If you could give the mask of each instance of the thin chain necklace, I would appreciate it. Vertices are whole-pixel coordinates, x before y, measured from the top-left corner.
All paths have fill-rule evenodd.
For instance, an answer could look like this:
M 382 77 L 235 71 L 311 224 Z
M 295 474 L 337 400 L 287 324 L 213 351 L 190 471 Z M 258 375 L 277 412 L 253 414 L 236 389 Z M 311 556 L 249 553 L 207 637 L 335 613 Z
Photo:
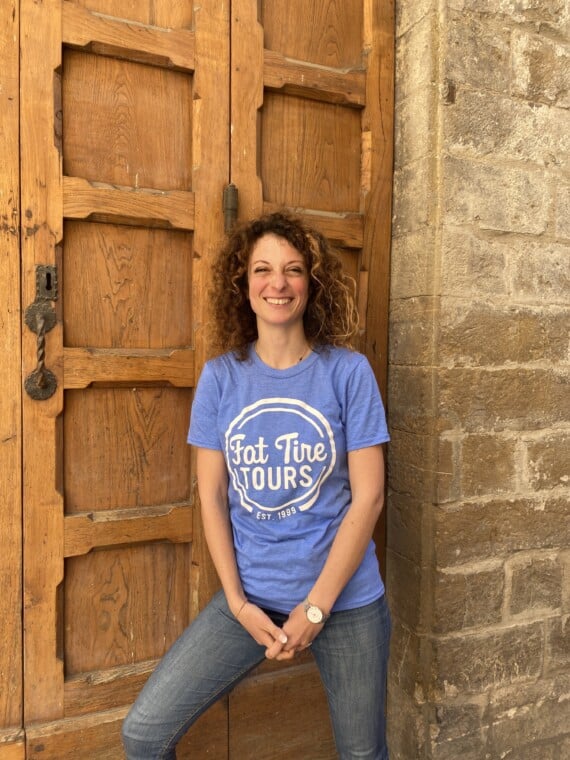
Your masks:
M 299 357 L 296 363 L 299 363 L 303 361 L 311 350 L 310 344 L 307 344 L 303 352 Z M 254 348 L 255 352 L 259 358 L 267 364 L 259 353 L 258 348 L 258 343 L 257 340 L 254 344 Z

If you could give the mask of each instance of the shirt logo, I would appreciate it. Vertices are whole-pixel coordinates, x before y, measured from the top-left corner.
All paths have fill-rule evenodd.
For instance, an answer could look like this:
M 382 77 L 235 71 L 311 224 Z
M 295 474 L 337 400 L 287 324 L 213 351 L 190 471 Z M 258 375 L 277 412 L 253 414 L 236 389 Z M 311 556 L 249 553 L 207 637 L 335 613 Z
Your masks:
M 241 505 L 248 511 L 261 510 L 268 513 L 286 510 L 288 514 L 308 510 L 317 500 L 321 487 L 332 471 L 336 460 L 336 451 L 332 429 L 326 419 L 320 412 L 304 402 L 287 398 L 267 398 L 245 407 L 229 425 L 225 438 L 225 454 L 233 486 L 239 495 Z

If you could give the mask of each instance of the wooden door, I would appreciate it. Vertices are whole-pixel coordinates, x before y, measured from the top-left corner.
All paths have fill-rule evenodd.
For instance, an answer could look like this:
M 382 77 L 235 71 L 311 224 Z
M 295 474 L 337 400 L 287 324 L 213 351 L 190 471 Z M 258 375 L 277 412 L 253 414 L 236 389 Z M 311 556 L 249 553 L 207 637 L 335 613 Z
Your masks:
M 202 327 L 207 319 L 207 266 L 223 235 L 222 190 L 230 180 L 238 186 L 241 218 L 283 204 L 306 215 L 341 245 L 346 264 L 357 281 L 362 323 L 361 343 L 383 384 L 385 369 L 387 257 L 389 239 L 391 152 L 392 3 L 371 0 L 290 2 L 154 0 L 21 0 L 21 128 L 22 304 L 32 308 L 23 324 L 23 375 L 32 375 L 23 398 L 24 604 L 24 722 L 27 758 L 121 758 L 119 732 L 123 717 L 156 662 L 218 586 L 202 537 L 196 500 L 192 452 L 184 445 L 192 391 L 207 353 Z M 179 757 L 252 758 L 335 757 L 322 688 L 309 655 L 288 666 L 263 666 L 198 722 L 180 747 Z
M 192 391 L 205 349 L 201 335 L 206 309 L 204 289 L 208 261 L 222 234 L 221 192 L 228 179 L 228 15 L 223 3 L 205 2 L 193 12 L 192 2 L 92 0 L 22 0 L 22 298 L 25 306 L 32 304 L 32 324 L 23 326 L 23 364 L 37 398 L 25 394 L 23 405 L 24 465 L 24 669 L 27 758 L 121 758 L 119 731 L 122 719 L 154 665 L 214 590 L 215 579 L 207 563 L 195 510 L 193 463 L 185 442 Z M 198 758 L 207 750 L 223 758 L 227 740 L 222 706 L 208 717 L 193 743 Z M 37 335 L 38 313 L 55 314 L 53 330 Z M 46 369 L 58 380 L 51 396 L 46 388 Z
M 346 268 L 356 282 L 361 324 L 359 348 L 366 353 L 385 392 L 387 325 L 388 273 L 391 205 L 393 82 L 393 3 L 380 0 L 318 0 L 308 3 L 303 0 L 231 0 L 231 179 L 238 189 L 240 218 L 244 218 L 283 207 L 291 208 L 337 243 Z M 330 731 L 326 703 L 310 654 L 285 667 L 266 664 L 230 694 L 229 731 L 230 757 L 274 759 L 299 758 L 318 760 L 336 757 Z M 383 521 L 377 528 L 377 546 L 385 546 Z

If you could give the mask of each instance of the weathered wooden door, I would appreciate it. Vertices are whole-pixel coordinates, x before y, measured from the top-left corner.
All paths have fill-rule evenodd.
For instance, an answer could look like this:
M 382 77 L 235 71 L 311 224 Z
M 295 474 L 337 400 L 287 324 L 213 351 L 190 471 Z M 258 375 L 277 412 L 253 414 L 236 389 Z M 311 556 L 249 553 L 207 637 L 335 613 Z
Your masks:
M 356 281 L 362 328 L 360 348 L 368 354 L 382 386 L 386 370 L 388 256 L 390 235 L 392 148 L 393 4 L 382 0 L 320 0 L 308 3 L 303 0 L 266 0 L 258 4 L 249 0 L 231 0 L 231 180 L 238 187 L 240 216 L 245 218 L 284 206 L 295 210 L 335 241 L 342 251 L 345 266 Z M 286 669 L 267 664 L 229 695 L 229 745 L 231 758 L 302 758 L 320 760 L 336 757 L 323 692 L 310 655 Z M 378 526 L 378 546 L 383 546 L 382 526 Z
M 34 305 L 24 328 L 23 362 L 26 374 L 33 373 L 24 401 L 24 720 L 28 758 L 121 758 L 119 731 L 126 704 L 132 702 L 154 664 L 213 590 L 214 578 L 205 561 L 195 510 L 191 454 L 185 442 L 192 389 L 205 349 L 200 335 L 205 313 L 205 271 L 210 254 L 222 234 L 221 192 L 229 172 L 228 89 L 228 14 L 222 3 L 207 2 L 194 12 L 190 2 L 91 0 L 23 0 L 21 7 L 22 72 L 21 93 L 23 305 Z M 207 748 L 225 757 L 226 723 L 212 714 L 215 731 L 195 743 L 198 757 Z M 39 318 L 46 314 L 54 329 L 38 334 Z
M 190 0 L 21 0 L 21 198 L 22 240 L 23 366 L 27 391 L 23 394 L 24 718 L 27 758 L 121 758 L 119 724 L 155 663 L 218 585 L 202 539 L 195 495 L 192 454 L 184 444 L 193 388 L 207 352 L 202 329 L 208 316 L 207 283 L 209 262 L 223 235 L 222 192 L 229 181 L 238 186 L 241 218 L 283 204 L 307 215 L 343 247 L 345 262 L 357 281 L 363 327 L 362 342 L 382 383 L 385 369 L 387 259 L 390 217 L 392 32 L 391 3 L 369 0 L 302 2 L 298 0 L 234 0 L 229 4 L 206 0 L 194 6 Z M 178 757 L 249 758 L 334 758 L 324 694 L 309 656 L 287 666 L 264 666 L 203 718 L 186 737 Z

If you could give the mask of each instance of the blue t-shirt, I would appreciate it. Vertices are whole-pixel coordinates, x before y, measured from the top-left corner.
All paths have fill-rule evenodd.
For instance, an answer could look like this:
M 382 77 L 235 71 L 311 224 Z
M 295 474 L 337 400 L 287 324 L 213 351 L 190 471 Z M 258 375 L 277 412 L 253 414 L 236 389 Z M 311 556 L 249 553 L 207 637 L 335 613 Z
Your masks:
M 232 351 L 206 363 L 197 386 L 192 408 L 188 442 L 196 446 L 223 451 L 229 474 L 228 502 L 238 568 L 247 599 L 263 607 L 288 614 L 309 592 L 322 569 L 339 526 L 351 502 L 346 452 L 389 441 L 383 405 L 373 371 L 364 355 L 342 348 L 315 349 L 303 362 L 284 370 L 276 370 L 263 363 L 251 348 L 247 360 L 238 361 Z M 382 596 L 384 589 L 372 540 L 360 565 L 336 601 L 334 611 L 363 606 Z

